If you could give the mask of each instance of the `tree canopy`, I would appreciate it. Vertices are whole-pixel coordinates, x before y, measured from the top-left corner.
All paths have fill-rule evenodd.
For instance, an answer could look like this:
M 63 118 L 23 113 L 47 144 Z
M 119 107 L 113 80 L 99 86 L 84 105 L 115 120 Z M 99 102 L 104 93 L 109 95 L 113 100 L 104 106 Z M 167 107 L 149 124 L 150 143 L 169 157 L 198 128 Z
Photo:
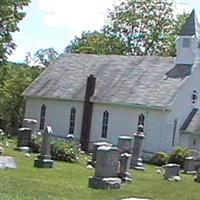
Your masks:
M 104 26 L 100 32 L 95 31 L 93 32 L 83 32 L 80 38 L 76 36 L 65 49 L 66 52 L 81 53 L 106 54 L 140 55 L 176 56 L 175 40 L 180 31 L 180 29 L 188 15 L 185 14 L 174 17 L 173 8 L 173 4 L 166 0 L 122 0 L 120 4 L 114 5 L 113 9 L 109 11 L 107 23 Z
M 123 55 L 125 52 L 125 43 L 121 40 L 118 38 L 114 36 L 108 36 L 103 33 L 96 31 L 92 32 L 88 31 L 89 32 L 83 32 L 81 36 L 82 37 L 75 37 L 65 49 L 65 52 L 78 53 L 98 54 L 105 54 L 103 55 L 116 54 Z
M 59 56 L 58 52 L 52 47 L 50 48 L 41 48 L 36 51 L 33 56 L 28 52 L 25 58 L 25 63 L 28 64 L 32 63 L 36 65 L 43 66 L 41 67 L 46 67 L 52 62 Z
M 9 63 L 2 65 L 0 68 L 0 128 L 2 128 L 8 131 L 12 134 L 12 133 L 16 133 L 16 131 L 23 117 L 25 104 L 25 100 L 23 96 L 21 94 L 30 84 L 40 73 L 43 69 L 36 67 L 31 67 L 24 64 Z
M 7 57 L 12 51 L 15 47 L 15 45 L 12 38 L 12 33 L 18 31 L 19 29 L 17 25 L 24 17 L 25 16 L 25 12 L 23 12 L 23 7 L 28 5 L 30 1 L 31 0 L 1 0 L 0 3 L 0 63 L 1 63 L 6 60 Z

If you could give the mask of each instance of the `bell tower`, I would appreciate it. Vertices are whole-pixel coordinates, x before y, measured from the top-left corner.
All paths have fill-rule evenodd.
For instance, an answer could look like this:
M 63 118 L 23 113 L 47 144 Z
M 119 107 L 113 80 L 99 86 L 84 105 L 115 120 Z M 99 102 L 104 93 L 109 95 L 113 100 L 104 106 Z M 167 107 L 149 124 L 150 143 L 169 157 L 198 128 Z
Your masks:
M 192 11 L 192 12 L 181 29 L 180 36 L 177 37 L 176 42 L 177 55 L 176 60 L 176 64 L 182 64 L 193 65 L 194 62 L 197 57 L 200 57 L 200 27 L 199 23 L 195 14 L 195 10 Z

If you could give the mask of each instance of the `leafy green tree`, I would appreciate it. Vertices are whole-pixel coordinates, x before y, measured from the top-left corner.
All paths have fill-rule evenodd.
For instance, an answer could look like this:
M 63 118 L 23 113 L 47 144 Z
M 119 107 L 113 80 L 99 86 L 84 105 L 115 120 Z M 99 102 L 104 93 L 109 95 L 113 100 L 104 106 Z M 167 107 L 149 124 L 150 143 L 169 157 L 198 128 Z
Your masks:
M 51 47 L 51 48 L 42 49 L 42 48 L 36 51 L 35 55 L 34 53 L 34 57 L 33 59 L 35 63 L 39 63 L 38 64 L 46 67 L 57 58 L 59 54 L 58 53 L 55 49 L 54 51 L 54 48 Z
M 113 10 L 108 13 L 109 24 L 104 27 L 104 31 L 107 35 L 116 36 L 122 39 L 126 44 L 126 54 L 131 55 L 151 55 L 174 56 L 175 54 L 175 39 L 178 33 L 178 31 L 184 21 L 184 17 L 177 18 L 177 20 L 174 19 L 173 14 L 173 10 L 172 3 L 166 0 L 123 0 L 119 5 L 115 5 Z
M 15 47 L 15 43 L 14 45 L 11 33 L 18 31 L 19 31 L 19 28 L 17 26 L 18 22 L 22 20 L 24 18 L 25 14 L 23 11 L 23 7 L 28 5 L 30 1 L 31 0 L 1 0 L 0 3 L 0 63 L 1 63 L 6 60 L 7 56 L 7 55 L 11 54 L 12 51 Z
M 53 48 L 52 47 L 50 48 L 44 48 L 46 49 L 41 48 L 34 53 L 34 55 L 33 55 L 29 52 L 26 53 L 25 59 L 25 63 L 29 65 L 31 64 L 32 65 L 36 65 L 44 67 L 46 67 L 52 62 L 59 56 L 58 52 Z
M 5 65 L 3 65 L 0 69 L 0 81 L 1 79 L 0 88 L 0 128 L 6 129 L 8 131 L 12 134 L 16 133 L 16 131 L 19 125 L 22 120 L 24 112 L 24 108 L 25 102 L 24 98 L 21 94 L 40 73 L 42 71 L 40 68 L 32 67 L 22 64 L 9 63 Z
M 117 54 L 121 55 L 125 53 L 125 43 L 115 36 L 107 36 L 103 33 L 97 31 L 91 32 L 87 31 L 89 32 L 83 32 L 81 36 L 82 37 L 75 37 L 65 49 L 65 52 L 75 53 L 79 53 L 98 54 L 102 54 L 106 55 L 113 54 Z

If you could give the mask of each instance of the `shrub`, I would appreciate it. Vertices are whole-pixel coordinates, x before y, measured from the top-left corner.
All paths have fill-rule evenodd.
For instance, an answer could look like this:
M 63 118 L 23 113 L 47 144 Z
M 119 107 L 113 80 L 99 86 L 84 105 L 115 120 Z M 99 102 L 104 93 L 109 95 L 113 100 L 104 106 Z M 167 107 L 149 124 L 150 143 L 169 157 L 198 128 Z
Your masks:
M 31 141 L 29 145 L 33 153 L 39 153 L 40 151 L 41 146 L 42 142 L 42 136 L 38 135 L 35 135 L 31 140 Z
M 59 139 L 58 140 L 54 140 L 52 143 L 51 155 L 53 160 L 56 160 L 70 162 L 74 162 L 78 161 L 80 153 L 80 150 L 78 145 L 73 142 L 69 142 Z
M 172 152 L 170 154 L 169 158 L 169 162 L 172 163 L 180 164 L 180 166 L 182 169 L 184 165 L 184 161 L 186 157 L 191 156 L 191 151 L 189 149 L 185 148 L 182 148 L 180 147 L 178 148 Z
M 169 155 L 167 153 L 163 152 L 157 152 L 151 159 L 151 163 L 152 163 L 159 166 L 166 165 L 164 164 L 168 163 L 169 159 Z

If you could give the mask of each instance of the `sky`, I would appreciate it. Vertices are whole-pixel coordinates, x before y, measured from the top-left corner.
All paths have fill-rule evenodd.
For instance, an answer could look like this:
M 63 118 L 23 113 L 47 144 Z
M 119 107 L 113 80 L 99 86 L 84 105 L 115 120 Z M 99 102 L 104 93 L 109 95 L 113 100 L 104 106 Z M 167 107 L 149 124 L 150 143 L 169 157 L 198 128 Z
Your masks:
M 26 16 L 19 24 L 20 31 L 13 34 L 13 38 L 15 43 L 17 47 L 13 53 L 9 58 L 10 61 L 17 62 L 23 62 L 27 52 L 34 54 L 38 49 L 43 48 L 48 48 L 53 47 L 58 53 L 62 53 L 64 49 L 70 42 L 76 36 L 80 36 L 83 31 L 89 31 L 100 30 L 102 26 L 106 23 L 106 17 L 109 9 L 113 9 L 113 4 L 115 4 L 120 0 L 51 0 L 32 0 L 28 7 L 25 8 Z M 175 3 L 176 7 L 174 10 L 175 13 L 187 12 L 191 12 L 194 7 L 197 13 L 200 17 L 200 0 L 170 0 Z

